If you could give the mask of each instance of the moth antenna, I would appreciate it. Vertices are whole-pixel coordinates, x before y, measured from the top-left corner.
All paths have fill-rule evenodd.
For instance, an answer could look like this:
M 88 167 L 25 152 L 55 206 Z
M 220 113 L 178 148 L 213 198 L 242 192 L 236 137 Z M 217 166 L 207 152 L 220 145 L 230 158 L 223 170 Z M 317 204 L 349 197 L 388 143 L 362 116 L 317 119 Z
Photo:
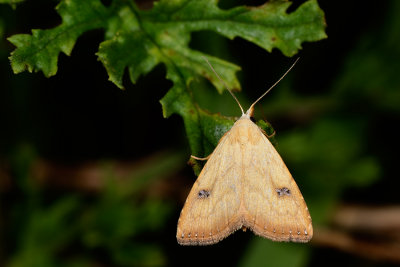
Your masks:
M 245 114 L 243 109 L 240 103 L 236 97 L 233 93 L 229 88 L 225 82 L 214 69 L 213 67 L 206 57 L 202 56 L 203 58 L 207 63 L 211 69 L 217 77 L 223 84 L 224 85 L 226 90 L 230 93 L 235 100 L 239 106 L 241 110 L 243 116 Z
M 298 61 L 300 58 L 298 57 L 295 61 L 283 75 L 267 90 L 252 104 L 246 113 L 246 114 L 251 116 L 253 112 L 255 104 L 260 100 L 278 84 L 292 69 Z

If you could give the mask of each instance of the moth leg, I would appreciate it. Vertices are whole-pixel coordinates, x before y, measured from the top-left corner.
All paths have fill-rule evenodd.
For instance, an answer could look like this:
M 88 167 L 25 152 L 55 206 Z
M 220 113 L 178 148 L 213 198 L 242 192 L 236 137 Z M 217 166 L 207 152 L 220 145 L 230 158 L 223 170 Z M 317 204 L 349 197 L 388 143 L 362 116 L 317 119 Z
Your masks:
M 276 132 L 275 129 L 271 135 L 265 134 L 268 139 L 269 139 L 275 136 Z
M 211 154 L 206 157 L 202 158 L 191 155 L 191 158 L 198 160 L 205 161 L 203 160 L 208 160 L 210 158 Z
M 269 135 L 264 131 L 266 130 L 264 130 L 260 128 L 259 128 L 265 136 L 269 139 L 275 136 L 276 132 L 275 129 L 271 135 Z

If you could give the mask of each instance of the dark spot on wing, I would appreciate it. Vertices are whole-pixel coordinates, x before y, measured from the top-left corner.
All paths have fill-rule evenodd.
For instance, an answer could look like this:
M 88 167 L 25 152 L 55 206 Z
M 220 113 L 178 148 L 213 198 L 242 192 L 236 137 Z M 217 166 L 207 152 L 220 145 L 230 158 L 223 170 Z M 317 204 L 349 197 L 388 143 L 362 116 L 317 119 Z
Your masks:
M 208 198 L 210 195 L 210 191 L 206 190 L 200 190 L 198 193 L 198 198 L 203 199 Z
M 277 188 L 276 191 L 279 197 L 282 196 L 287 195 L 285 196 L 289 196 L 291 195 L 291 191 L 288 188 L 284 187 L 282 188 Z

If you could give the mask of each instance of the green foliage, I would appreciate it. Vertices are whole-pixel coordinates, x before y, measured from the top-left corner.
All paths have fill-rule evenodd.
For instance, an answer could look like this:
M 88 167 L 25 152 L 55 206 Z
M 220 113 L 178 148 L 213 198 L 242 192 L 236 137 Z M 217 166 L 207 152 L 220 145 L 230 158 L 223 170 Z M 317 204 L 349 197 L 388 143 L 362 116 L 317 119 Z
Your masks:
M 367 149 L 365 146 L 366 140 L 362 138 L 363 133 L 366 129 L 366 125 L 364 119 L 358 118 L 351 118 L 347 117 L 333 118 L 327 117 L 310 127 L 279 136 L 279 147 L 288 164 L 294 165 L 296 181 L 301 184 L 305 183 L 306 187 L 312 194 L 313 199 L 307 201 L 313 220 L 316 225 L 325 223 L 332 211 L 333 206 L 345 188 L 353 186 L 362 186 L 369 185 L 379 177 L 380 173 L 380 166 L 376 159 L 365 153 Z
M 26 0 L 0 0 L 0 4 L 4 4 L 3 3 L 12 5 L 23 2 L 24 1 Z
M 30 266 L 54 266 L 56 261 L 55 257 L 58 251 L 62 249 L 65 244 L 70 243 L 77 228 L 70 224 L 71 216 L 72 212 L 78 207 L 79 203 L 76 198 L 72 197 L 63 198 L 50 207 L 44 209 L 41 207 L 30 207 L 29 211 L 30 216 L 22 215 L 26 221 L 22 223 L 23 225 L 20 235 L 20 247 L 9 263 L 9 267 Z
M 169 203 L 153 197 L 139 197 L 141 192 L 151 186 L 153 182 L 175 171 L 180 166 L 183 159 L 180 153 L 164 155 L 159 155 L 153 158 L 146 164 L 123 176 L 115 175 L 115 165 L 104 162 L 103 173 L 106 187 L 94 200 L 85 202 L 83 198 L 77 194 L 61 196 L 49 204 L 43 197 L 47 195 L 30 177 L 32 163 L 37 158 L 30 147 L 24 147 L 14 155 L 13 166 L 23 198 L 12 207 L 13 213 L 10 220 L 7 234 L 12 236 L 11 240 L 17 241 L 11 257 L 6 265 L 10 267 L 29 266 L 63 266 L 68 267 L 93 265 L 97 259 L 88 257 L 93 250 L 107 251 L 103 256 L 114 266 L 159 266 L 165 264 L 166 258 L 157 243 L 150 241 L 143 242 L 137 237 L 146 233 L 161 231 L 170 213 L 171 207 Z M 61 254 L 68 254 L 68 260 L 61 258 Z
M 57 6 L 57 10 L 63 19 L 63 23 L 59 26 L 55 28 L 47 30 L 32 30 L 32 35 L 26 34 L 19 34 L 8 38 L 9 41 L 18 47 L 15 51 L 11 53 L 10 60 L 14 73 L 19 73 L 25 70 L 31 71 L 42 71 L 47 77 L 55 75 L 57 71 L 57 66 L 58 56 L 60 52 L 70 55 L 77 38 L 83 33 L 89 30 L 103 27 L 107 21 L 109 14 L 108 10 L 98 1 L 63 1 Z
M 8 4 L 12 6 L 14 9 L 16 6 L 16 5 L 26 0 L 0 0 L 0 4 Z
M 248 253 L 244 256 L 239 265 L 240 266 L 283 266 L 291 267 L 300 266 L 306 266 L 309 251 L 307 247 L 303 244 L 287 243 L 281 243 L 273 242 L 260 238 L 255 238 L 248 248 Z
M 74 0 L 60 2 L 57 9 L 63 20 L 60 26 L 47 30 L 33 30 L 32 35 L 22 34 L 13 36 L 8 39 L 18 48 L 11 54 L 10 60 L 14 72 L 31 71 L 41 71 L 47 76 L 55 75 L 57 71 L 57 61 L 60 51 L 69 55 L 78 37 L 85 31 L 101 28 L 105 30 L 105 41 L 100 44 L 97 55 L 109 74 L 109 79 L 119 87 L 123 89 L 122 76 L 127 67 L 131 81 L 135 83 L 140 75 L 145 75 L 161 62 L 166 66 L 167 78 L 173 82 L 173 86 L 161 101 L 164 116 L 167 117 L 176 112 L 183 118 L 192 153 L 199 156 L 204 155 L 216 145 L 215 137 L 221 137 L 219 130 L 232 123 L 233 118 L 215 117 L 211 121 L 191 97 L 190 82 L 200 77 L 208 79 L 221 93 L 225 87 L 212 72 L 202 57 L 205 55 L 230 88 L 239 90 L 240 86 L 235 74 L 240 68 L 233 64 L 188 48 L 191 32 L 203 30 L 214 31 L 230 39 L 240 37 L 254 43 L 268 51 L 277 48 L 285 55 L 292 56 L 300 49 L 303 42 L 320 40 L 326 37 L 324 31 L 325 25 L 323 12 L 319 8 L 316 0 L 309 0 L 289 15 L 286 11 L 292 3 L 285 1 L 273 1 L 258 7 L 239 6 L 228 10 L 218 8 L 216 0 L 201 0 L 197 1 L 181 0 L 155 2 L 154 7 L 148 11 L 139 10 L 133 1 L 115 0 L 110 7 L 103 6 L 99 0 L 91 0 L 83 1 Z
M 400 77 L 397 72 L 400 68 L 400 50 L 397 44 L 400 40 L 400 36 L 397 33 L 400 26 L 400 20 L 396 14 L 400 8 L 399 2 L 393 1 L 389 6 L 382 29 L 376 34 L 372 35 L 364 35 L 357 48 L 347 59 L 343 68 L 343 74 L 335 82 L 334 86 L 338 88 L 337 92 L 338 96 L 344 98 L 348 104 L 353 103 L 360 99 L 369 103 L 373 109 L 399 113 L 400 109 L 398 101 L 400 98 L 400 92 L 399 88 L 400 82 Z M 376 42 L 377 39 L 384 40 L 380 42 Z M 372 77 L 367 80 L 366 77 Z

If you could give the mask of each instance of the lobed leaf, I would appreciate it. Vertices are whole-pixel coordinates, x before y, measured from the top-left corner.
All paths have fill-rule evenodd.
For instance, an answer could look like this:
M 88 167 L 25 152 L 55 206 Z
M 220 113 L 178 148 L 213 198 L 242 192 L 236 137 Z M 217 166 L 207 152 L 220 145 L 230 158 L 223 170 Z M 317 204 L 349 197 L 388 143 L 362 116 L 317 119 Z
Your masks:
M 226 118 L 219 115 L 210 115 L 196 105 L 190 90 L 191 81 L 200 77 L 208 79 L 221 93 L 224 89 L 224 85 L 214 74 L 202 57 L 206 56 L 217 72 L 231 89 L 241 89 L 235 73 L 241 68 L 233 64 L 189 48 L 190 36 L 192 32 L 203 30 L 214 31 L 230 39 L 239 37 L 254 43 L 268 51 L 277 48 L 286 56 L 291 56 L 298 52 L 303 42 L 320 40 L 326 37 L 324 30 L 325 26 L 324 15 L 316 0 L 307 1 L 290 14 L 286 12 L 292 2 L 276 0 L 257 7 L 241 6 L 226 10 L 219 9 L 217 0 L 161 0 L 154 3 L 154 7 L 148 11 L 139 10 L 132 0 L 114 0 L 110 6 L 106 7 L 98 0 L 64 0 L 56 7 L 63 20 L 60 26 L 47 30 L 33 30 L 32 35 L 22 34 L 13 36 L 8 39 L 18 48 L 10 56 L 12 68 L 16 74 L 23 71 L 41 71 L 47 76 L 55 75 L 57 71 L 57 60 L 60 52 L 69 55 L 78 37 L 87 30 L 101 28 L 105 30 L 105 41 L 100 44 L 97 55 L 109 74 L 109 79 L 120 88 L 124 88 L 122 78 L 126 68 L 132 82 L 135 83 L 140 75 L 144 75 L 151 71 L 157 64 L 165 64 L 168 77 L 174 84 L 161 100 L 164 118 L 176 113 L 183 118 L 192 153 L 197 156 L 203 156 L 211 151 L 216 144 L 216 137 L 221 135 L 221 129 L 227 130 L 234 122 L 233 118 Z
M 83 33 L 89 30 L 99 28 L 106 25 L 109 14 L 106 8 L 97 0 L 91 0 L 79 1 L 74 0 L 70 1 L 63 1 L 58 5 L 56 9 L 63 19 L 63 23 L 59 26 L 48 30 L 32 30 L 32 34 L 20 34 L 9 37 L 8 40 L 18 48 L 12 52 L 10 58 L 11 65 L 14 73 L 19 73 L 26 70 L 30 72 L 42 71 L 46 77 L 54 76 L 57 71 L 57 66 L 58 56 L 60 52 L 70 55 L 77 38 Z

